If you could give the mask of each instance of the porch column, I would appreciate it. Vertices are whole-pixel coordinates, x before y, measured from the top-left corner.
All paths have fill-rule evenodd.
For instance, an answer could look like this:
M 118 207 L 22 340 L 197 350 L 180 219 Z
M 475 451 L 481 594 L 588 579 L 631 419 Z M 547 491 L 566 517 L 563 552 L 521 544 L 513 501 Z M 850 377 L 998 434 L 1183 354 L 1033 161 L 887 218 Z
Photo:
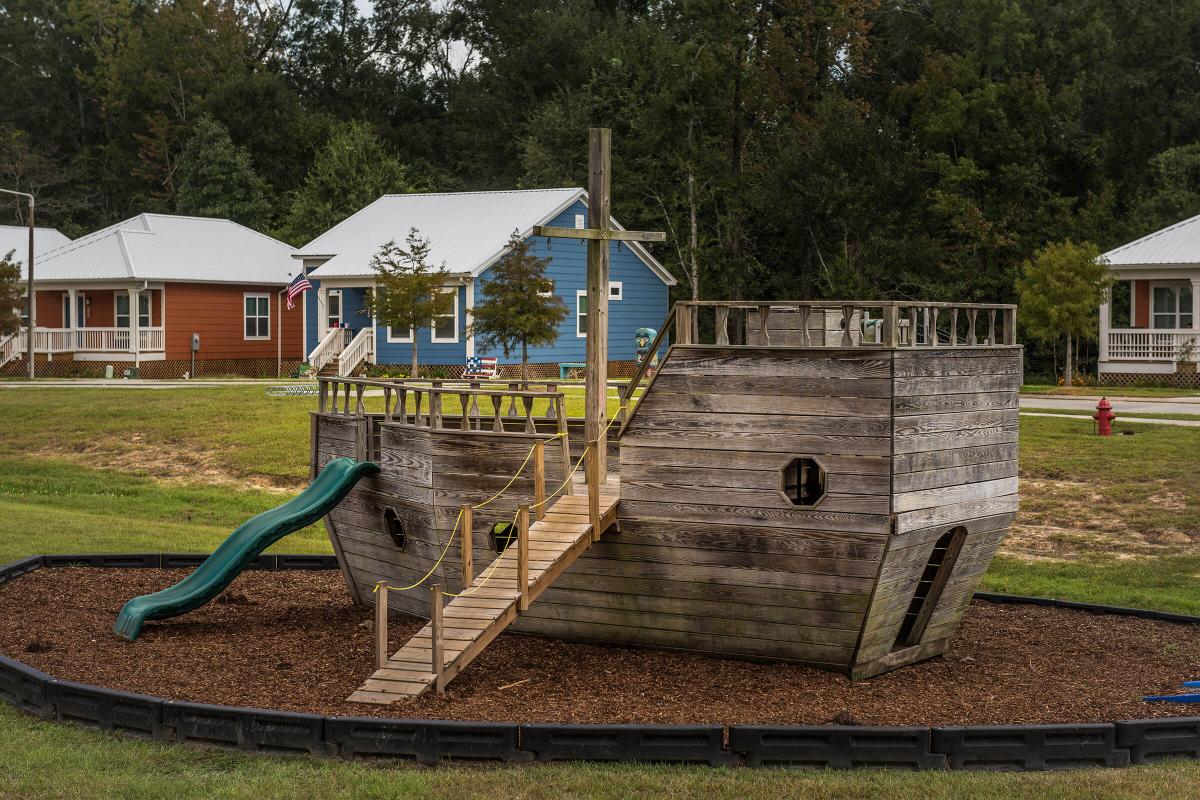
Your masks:
M 1109 355 L 1109 335 L 1111 327 L 1111 311 L 1112 301 L 1110 293 L 1101 304 L 1099 308 L 1099 354 L 1098 359 L 1100 363 L 1107 362 Z
M 82 327 L 76 318 L 77 314 L 77 289 L 68 289 L 69 324 L 65 319 L 63 327 L 71 329 Z
M 128 289 L 130 316 L 130 348 L 133 354 L 135 368 L 140 368 L 140 347 L 139 318 L 140 314 L 139 297 L 139 291 L 136 287 Z
M 1192 297 L 1192 331 L 1200 330 L 1200 278 L 1190 278 Z M 1200 362 L 1200 348 L 1193 349 L 1193 359 Z M 1195 343 L 1200 346 L 1200 341 Z
M 465 356 L 469 359 L 475 355 L 475 340 L 471 328 L 473 321 L 472 309 L 474 304 L 474 281 L 473 277 L 469 277 L 466 282 L 465 295 L 465 332 L 466 336 L 465 349 Z
M 317 291 L 317 331 L 316 340 L 318 345 L 328 333 L 328 289 L 322 284 Z

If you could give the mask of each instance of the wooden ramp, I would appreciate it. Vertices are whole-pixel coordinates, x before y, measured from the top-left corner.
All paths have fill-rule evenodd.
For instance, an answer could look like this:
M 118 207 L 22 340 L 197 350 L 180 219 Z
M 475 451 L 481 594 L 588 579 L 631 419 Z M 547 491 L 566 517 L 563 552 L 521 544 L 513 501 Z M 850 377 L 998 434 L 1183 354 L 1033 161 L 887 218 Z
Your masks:
M 520 593 L 518 589 L 518 545 L 514 542 L 475 578 L 470 592 L 454 598 L 442 610 L 443 666 L 440 683 L 433 667 L 433 623 L 426 625 L 347 699 L 351 702 L 387 705 L 403 699 L 416 697 L 435 684 L 440 691 L 469 664 L 500 633 L 520 614 Z M 586 492 L 560 498 L 548 510 L 544 519 L 529 525 L 527 602 L 533 602 L 595 539 L 589 518 L 588 497 Z M 599 494 L 600 533 L 615 523 L 620 482 L 612 475 Z

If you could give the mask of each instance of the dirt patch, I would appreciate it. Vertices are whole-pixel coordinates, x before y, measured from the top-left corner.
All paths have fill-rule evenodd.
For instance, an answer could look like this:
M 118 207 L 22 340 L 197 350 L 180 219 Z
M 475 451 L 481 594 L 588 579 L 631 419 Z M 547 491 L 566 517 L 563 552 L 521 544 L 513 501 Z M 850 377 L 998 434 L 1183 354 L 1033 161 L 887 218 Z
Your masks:
M 94 467 L 101 463 L 106 469 L 146 474 L 165 484 L 206 484 L 212 486 L 228 486 L 240 489 L 253 488 L 281 494 L 291 493 L 304 486 L 305 481 L 278 476 L 251 475 L 239 476 L 222 466 L 217 452 L 199 449 L 193 445 L 169 445 L 141 441 L 136 435 L 129 440 L 101 439 L 78 443 L 66 449 L 46 449 L 31 451 L 27 455 L 51 458 L 65 458 L 83 466 Z
M 753 663 L 671 651 L 592 645 L 504 633 L 440 697 L 432 696 L 384 709 L 344 701 L 372 670 L 374 657 L 370 610 L 353 607 L 338 572 L 249 572 L 237 580 L 222 601 L 173 621 L 148 623 L 137 643 L 117 639 L 110 628 L 124 600 L 174 583 L 186 570 L 41 569 L 0 588 L 0 651 L 59 677 L 174 699 L 332 714 L 506 721 L 820 724 L 830 722 L 901 725 L 1082 722 L 1195 713 L 1194 706 L 1143 703 L 1142 694 L 1175 692 L 1181 681 L 1200 677 L 1200 629 L 1190 626 L 1029 606 L 1002 606 L 976 601 L 966 614 L 962 630 L 945 656 L 866 681 L 852 682 L 840 675 L 795 665 Z M 423 625 L 421 620 L 398 616 L 390 623 L 394 649 Z

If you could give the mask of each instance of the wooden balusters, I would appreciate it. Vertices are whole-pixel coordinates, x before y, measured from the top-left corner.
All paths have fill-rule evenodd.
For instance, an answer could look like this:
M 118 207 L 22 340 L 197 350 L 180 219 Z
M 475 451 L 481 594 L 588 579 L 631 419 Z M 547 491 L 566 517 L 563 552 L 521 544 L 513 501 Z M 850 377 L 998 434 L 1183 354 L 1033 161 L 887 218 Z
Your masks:
M 728 332 L 729 307 L 725 306 L 717 306 L 715 313 L 715 320 L 716 338 L 715 342 L 717 345 L 726 346 L 730 343 Z
M 521 399 L 524 411 L 525 427 L 525 433 L 536 433 L 536 426 L 533 420 L 532 410 L 533 408 L 533 397 L 529 396 L 522 396 Z
M 918 344 L 917 335 L 917 308 L 914 306 L 909 306 L 909 345 L 914 347 Z
M 473 507 L 469 504 L 464 504 L 461 508 L 460 552 L 461 570 L 461 585 L 460 592 L 464 591 L 471 586 L 474 578 L 473 569 Z
M 763 346 L 770 346 L 770 338 L 768 330 L 768 321 L 771 309 L 770 305 L 758 305 L 760 336 L 761 340 L 760 344 Z
M 385 386 L 383 390 L 384 394 L 384 419 L 389 422 L 392 421 L 392 395 L 393 389 L 389 386 Z
M 345 394 L 344 399 L 343 414 L 348 416 L 350 414 L 351 394 L 352 384 L 348 381 L 344 383 L 344 390 Z
M 544 389 L 549 397 L 544 418 L 549 421 L 556 421 L 557 391 L 557 384 L 553 383 L 547 383 Z
M 545 443 L 539 440 L 534 444 L 532 457 L 533 463 L 533 478 L 535 519 L 539 521 L 545 518 L 546 482 L 545 457 Z
M 468 399 L 469 395 L 465 393 L 460 393 L 459 395 L 461 414 L 461 419 L 460 428 L 463 430 L 471 430 L 471 422 L 468 403 Z
M 977 333 L 976 329 L 977 317 L 977 309 L 973 308 L 966 309 L 968 325 L 967 332 L 967 346 L 973 346 L 977 345 Z
M 442 584 L 432 584 L 431 589 L 431 606 L 430 611 L 431 633 L 432 671 L 435 676 L 435 687 L 438 694 L 443 694 L 445 690 L 445 683 L 443 674 L 445 661 L 444 656 L 443 596 Z
M 494 393 L 489 395 L 493 406 L 493 424 L 492 426 L 493 432 L 503 432 L 502 412 L 503 400 L 503 395 Z
M 358 383 L 355 387 L 356 402 L 355 409 L 355 415 L 359 417 L 364 416 L 365 410 L 363 400 L 365 388 L 364 384 Z
M 512 393 L 510 396 L 510 403 L 507 411 L 506 416 L 510 418 L 514 418 L 518 416 L 517 407 L 517 396 L 515 393 L 521 391 L 521 385 L 518 381 L 517 383 L 510 383 L 509 388 Z
M 993 346 L 997 344 L 998 340 L 996 334 L 996 311 L 993 309 L 989 309 L 989 326 L 987 344 Z
M 323 380 L 319 380 L 319 388 L 318 392 L 319 396 L 318 413 L 326 413 L 328 402 L 328 393 L 329 383 Z
M 388 586 L 385 580 L 376 583 L 375 604 L 376 664 L 377 670 L 385 667 L 389 659 L 388 640 Z
M 442 393 L 440 389 L 434 389 L 429 392 L 429 427 L 435 429 L 442 427 Z
M 953 347 L 958 345 L 958 325 L 959 311 L 958 307 L 951 308 L 951 314 L 950 337 L 949 344 Z
M 927 310 L 927 324 L 929 327 L 927 333 L 928 344 L 932 347 L 939 346 L 938 323 L 939 308 L 935 306 Z
M 854 347 L 854 342 L 852 332 L 853 317 L 855 312 L 855 306 L 851 305 L 844 305 L 841 307 L 842 319 L 842 338 L 841 343 L 843 347 Z
M 472 390 L 470 397 L 470 410 L 464 409 L 464 414 L 469 414 L 472 420 L 472 429 L 478 430 L 482 428 L 482 423 L 478 401 L 479 396 L 476 392 L 481 389 L 481 383 L 473 381 L 469 385 Z
M 800 342 L 802 346 L 807 347 L 812 345 L 811 335 L 808 327 L 808 323 L 812 307 L 806 304 L 797 305 L 797 313 L 799 318 L 800 334 Z
M 518 610 L 522 612 L 527 611 L 529 606 L 529 591 L 528 572 L 529 550 L 529 505 L 522 505 L 518 508 L 517 517 L 517 543 L 518 549 L 517 568 Z

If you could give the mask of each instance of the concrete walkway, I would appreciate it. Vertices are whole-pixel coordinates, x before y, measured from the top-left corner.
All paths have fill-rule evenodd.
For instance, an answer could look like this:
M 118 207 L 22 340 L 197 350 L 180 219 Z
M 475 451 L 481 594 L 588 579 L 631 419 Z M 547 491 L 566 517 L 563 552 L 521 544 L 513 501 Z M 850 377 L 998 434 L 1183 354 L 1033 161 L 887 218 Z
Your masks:
M 1107 396 L 1117 414 L 1126 413 L 1189 414 L 1200 416 L 1200 397 L 1154 398 L 1137 397 L 1137 398 L 1117 396 Z M 1020 395 L 1020 405 L 1021 409 L 1058 410 L 1094 413 L 1101 396 L 1074 397 L 1043 395 Z

